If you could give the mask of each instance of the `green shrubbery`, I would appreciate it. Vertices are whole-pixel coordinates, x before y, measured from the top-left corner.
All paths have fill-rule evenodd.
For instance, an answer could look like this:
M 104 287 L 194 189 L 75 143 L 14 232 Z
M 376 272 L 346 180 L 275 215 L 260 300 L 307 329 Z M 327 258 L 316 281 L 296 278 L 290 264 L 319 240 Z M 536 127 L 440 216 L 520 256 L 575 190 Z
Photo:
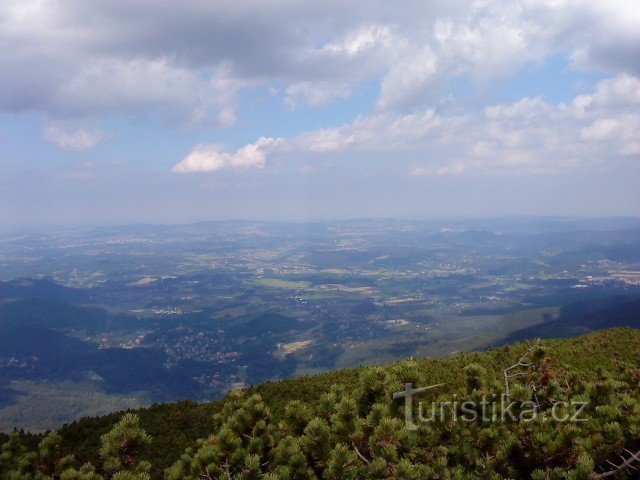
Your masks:
M 592 480 L 600 478 L 622 478 L 639 465 L 640 435 L 640 330 L 622 329 L 601 332 L 576 339 L 544 342 L 539 345 L 517 345 L 481 353 L 465 354 L 446 361 L 404 361 L 381 367 L 364 368 L 269 384 L 233 393 L 214 405 L 209 435 L 194 442 L 181 454 L 174 451 L 170 466 L 160 473 L 158 451 L 166 452 L 188 442 L 188 438 L 149 437 L 140 424 L 145 417 L 150 430 L 157 429 L 162 419 L 141 411 L 139 416 L 126 413 L 110 431 L 101 435 L 98 450 L 91 462 L 79 467 L 61 445 L 61 433 L 48 434 L 33 453 L 21 446 L 19 434 L 13 434 L 0 452 L 0 473 L 2 480 L 24 480 L 58 478 L 65 480 L 144 480 L 155 477 L 171 480 L 187 480 L 392 479 L 396 480 L 451 479 L 479 479 Z M 409 431 L 404 424 L 404 402 L 392 401 L 392 393 L 401 390 L 407 382 L 418 386 L 445 383 L 444 387 L 427 391 L 418 399 L 428 405 L 432 402 L 476 400 L 502 394 L 517 402 L 532 402 L 537 410 L 533 422 L 510 417 L 505 421 L 480 420 L 464 423 L 452 415 L 434 422 L 417 422 L 417 431 Z M 567 404 L 558 413 L 572 415 L 577 412 L 572 403 L 587 403 L 579 422 L 554 420 L 554 406 L 560 402 Z M 169 412 L 165 422 L 184 422 L 183 432 L 193 428 L 186 419 Z M 500 416 L 502 405 L 491 406 L 491 416 Z

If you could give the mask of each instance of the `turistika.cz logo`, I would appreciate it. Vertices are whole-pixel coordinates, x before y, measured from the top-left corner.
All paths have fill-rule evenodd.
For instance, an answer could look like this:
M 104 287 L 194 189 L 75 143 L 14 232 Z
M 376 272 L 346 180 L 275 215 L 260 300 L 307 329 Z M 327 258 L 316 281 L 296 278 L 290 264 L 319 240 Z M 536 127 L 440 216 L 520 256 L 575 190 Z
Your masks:
M 414 388 L 412 383 L 406 383 L 404 391 L 393 393 L 393 399 L 404 399 L 405 405 L 404 411 L 406 428 L 410 430 L 418 430 L 420 424 L 426 424 L 434 422 L 442 422 L 459 421 L 468 423 L 479 422 L 532 422 L 539 419 L 561 423 L 588 421 L 583 414 L 589 402 L 573 401 L 569 402 L 559 401 L 552 404 L 550 408 L 545 410 L 545 414 L 541 417 L 542 413 L 539 404 L 533 401 L 512 401 L 508 393 L 481 396 L 481 401 L 475 400 L 460 400 L 455 394 L 452 401 L 432 401 L 428 407 L 424 402 L 418 402 L 416 410 L 414 397 L 427 391 L 445 386 L 445 384 L 439 384 L 418 388 Z

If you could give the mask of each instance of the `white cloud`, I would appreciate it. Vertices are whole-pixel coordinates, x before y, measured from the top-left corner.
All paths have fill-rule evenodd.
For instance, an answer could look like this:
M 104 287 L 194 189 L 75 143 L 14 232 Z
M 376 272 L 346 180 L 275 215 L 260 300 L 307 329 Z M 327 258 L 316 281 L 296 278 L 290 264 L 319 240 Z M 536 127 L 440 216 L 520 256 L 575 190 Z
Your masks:
M 610 139 L 615 131 L 619 128 L 619 121 L 615 119 L 599 119 L 594 121 L 591 125 L 582 128 L 580 132 L 580 137 L 585 140 L 590 141 L 602 141 Z
M 260 137 L 255 143 L 247 145 L 239 149 L 234 153 L 226 153 L 220 145 L 197 145 L 190 154 L 173 167 L 173 171 L 177 173 L 214 172 L 225 169 L 233 169 L 244 170 L 250 168 L 263 168 L 267 161 L 267 154 L 272 151 L 281 143 L 280 139 Z
M 347 84 L 335 84 L 328 82 L 302 82 L 293 84 L 287 87 L 285 101 L 292 108 L 296 108 L 301 101 L 313 107 L 322 106 L 330 103 L 336 99 L 346 99 L 350 97 L 352 93 L 351 87 Z
M 543 101 L 541 97 L 531 98 L 526 97 L 514 103 L 507 105 L 490 106 L 485 109 L 485 116 L 490 119 L 494 120 L 505 119 L 528 119 L 535 118 L 536 116 L 549 114 L 553 107 Z
M 442 80 L 442 71 L 437 54 L 428 46 L 424 47 L 416 51 L 412 51 L 403 58 L 399 59 L 391 68 L 382 81 L 378 107 L 383 110 L 415 104 L 416 100 L 424 95 L 428 96 L 438 80 Z
M 377 113 L 357 118 L 354 122 L 340 126 L 305 133 L 291 141 L 292 145 L 302 150 L 319 153 L 326 153 L 350 150 L 373 151 L 387 151 L 413 149 L 419 146 L 421 139 L 427 138 L 430 132 L 434 132 L 441 124 L 442 120 L 433 108 L 424 111 L 403 115 L 396 115 L 388 112 L 384 113 Z
M 88 130 L 83 128 L 70 130 L 53 125 L 48 125 L 43 132 L 43 138 L 47 141 L 55 145 L 62 150 L 73 151 L 82 151 L 92 149 L 101 143 L 112 139 L 114 135 L 98 130 Z
M 369 26 L 359 27 L 354 30 L 349 32 L 344 38 L 337 42 L 333 43 L 329 43 L 323 46 L 321 50 L 340 54 L 346 54 L 352 57 L 369 49 L 382 45 L 388 45 L 392 39 L 391 29 L 388 26 L 370 25 Z
M 636 95 L 637 79 L 623 75 L 605 80 L 596 85 L 593 93 L 577 97 L 570 103 L 550 104 L 539 98 L 524 98 L 510 104 L 489 106 L 483 112 L 462 114 L 451 112 L 447 113 L 429 109 L 406 114 L 378 113 L 362 116 L 342 126 L 306 132 L 294 138 L 277 140 L 278 151 L 289 150 L 299 155 L 318 156 L 352 152 L 367 152 L 393 159 L 397 168 L 406 168 L 412 176 L 437 175 L 450 175 L 473 171 L 497 173 L 549 173 L 619 161 L 640 154 L 640 114 L 633 99 Z M 233 158 L 246 149 L 253 151 L 256 145 L 248 145 L 231 156 L 214 148 L 210 171 L 231 164 Z M 259 164 L 264 166 L 273 144 L 270 140 L 260 151 Z M 413 167 L 402 167 L 403 160 L 424 157 L 424 164 L 407 161 Z M 621 97 L 630 100 L 620 102 Z
M 467 169 L 467 165 L 462 162 L 456 162 L 449 165 L 437 168 L 434 172 L 434 174 L 439 175 L 459 174 L 463 172 Z
M 572 103 L 572 107 L 576 116 L 581 116 L 600 111 L 610 109 L 619 109 L 640 108 L 640 80 L 628 74 L 622 74 L 613 78 L 607 79 L 600 82 L 596 85 L 596 89 L 594 93 L 585 95 L 581 95 L 575 98 Z
M 420 165 L 422 166 L 417 166 L 412 169 L 411 168 L 410 175 L 413 176 L 425 176 L 430 174 L 432 172 L 425 166 Z

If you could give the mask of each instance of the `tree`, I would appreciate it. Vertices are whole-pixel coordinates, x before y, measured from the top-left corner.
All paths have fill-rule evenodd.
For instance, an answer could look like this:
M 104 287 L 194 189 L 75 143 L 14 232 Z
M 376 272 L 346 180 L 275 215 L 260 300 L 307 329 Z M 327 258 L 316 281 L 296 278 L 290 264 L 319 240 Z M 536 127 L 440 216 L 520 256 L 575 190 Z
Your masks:
M 149 472 L 152 465 L 140 458 L 143 448 L 151 443 L 151 438 L 139 424 L 139 416 L 130 413 L 124 415 L 111 431 L 101 437 L 101 443 L 100 454 L 103 460 L 104 471 L 114 480 L 146 480 L 150 478 Z

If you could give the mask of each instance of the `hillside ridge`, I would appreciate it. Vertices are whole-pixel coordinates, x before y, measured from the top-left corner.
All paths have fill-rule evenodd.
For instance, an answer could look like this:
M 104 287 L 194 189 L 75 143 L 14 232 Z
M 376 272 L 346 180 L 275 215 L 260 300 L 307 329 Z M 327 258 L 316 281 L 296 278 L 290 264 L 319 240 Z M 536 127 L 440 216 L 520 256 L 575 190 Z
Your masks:
M 274 478 L 351 478 L 327 476 L 330 468 L 339 468 L 338 461 L 353 466 L 357 478 L 395 478 L 404 471 L 408 478 L 424 478 L 443 454 L 448 464 L 438 466 L 454 478 L 472 478 L 479 465 L 464 460 L 465 452 L 473 457 L 489 456 L 486 478 L 582 478 L 556 475 L 605 464 L 616 454 L 640 449 L 640 329 L 616 328 L 572 338 L 520 343 L 478 352 L 462 353 L 448 359 L 410 359 L 381 366 L 361 367 L 291 379 L 268 382 L 233 392 L 218 401 L 200 404 L 190 401 L 156 405 L 132 412 L 154 442 L 141 446 L 140 457 L 151 460 L 151 478 L 166 478 L 198 478 L 197 470 L 203 461 L 219 462 L 226 453 L 208 450 L 226 435 L 239 435 L 231 459 L 243 454 L 247 463 L 256 455 L 273 467 L 255 467 Z M 481 393 L 503 392 L 504 371 L 519 362 L 528 366 L 510 389 L 512 394 L 537 400 L 541 414 L 551 414 L 550 402 L 580 398 L 589 403 L 586 422 L 554 425 L 522 422 L 498 424 L 487 422 L 471 425 L 451 424 L 451 418 L 440 424 L 420 425 L 418 434 L 405 427 L 404 402 L 391 400 L 393 393 L 403 392 L 406 382 L 416 386 L 444 385 L 441 392 L 425 395 L 425 400 L 478 397 Z M 73 454 L 79 464 L 90 462 L 99 466 L 101 443 L 122 417 L 123 412 L 96 418 L 87 418 L 58 429 L 62 453 Z M 532 444 L 533 453 L 523 447 L 533 429 L 547 450 L 565 451 L 564 457 L 543 462 L 539 457 L 541 445 Z M 290 465 L 281 449 L 292 448 L 302 456 L 297 461 L 308 465 Z M 313 439 L 333 439 L 316 454 L 309 437 L 316 428 Z M 42 437 L 24 434 L 23 442 L 33 448 Z M 374 445 L 376 436 L 388 437 L 380 442 L 395 446 L 390 450 Z M 371 476 L 374 461 L 379 463 L 384 476 Z M 289 477 L 299 466 L 306 473 Z M 497 437 L 487 443 L 486 435 Z

